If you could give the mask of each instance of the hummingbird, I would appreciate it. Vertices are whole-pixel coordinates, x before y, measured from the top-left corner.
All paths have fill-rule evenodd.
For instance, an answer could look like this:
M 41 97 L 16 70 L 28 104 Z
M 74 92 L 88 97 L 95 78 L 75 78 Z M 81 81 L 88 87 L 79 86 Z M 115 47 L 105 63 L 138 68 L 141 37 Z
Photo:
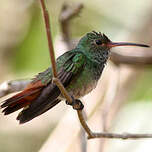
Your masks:
M 142 44 L 122 42 L 112 42 L 106 35 L 99 32 L 92 31 L 81 38 L 76 47 L 57 58 L 56 62 L 57 72 L 57 76 L 70 95 L 74 99 L 79 99 L 90 92 L 95 88 L 109 57 L 110 53 L 110 49 L 117 46 L 130 46 L 149 47 L 148 45 Z M 51 66 L 46 70 L 38 74 L 24 90 L 10 98 L 2 102 L 1 107 L 5 116 L 16 111 L 20 109 L 23 109 L 19 114 L 16 119 L 22 124 L 29 121 L 38 116 L 44 113 L 56 105 L 64 99 L 59 89 L 52 81 L 53 76 Z

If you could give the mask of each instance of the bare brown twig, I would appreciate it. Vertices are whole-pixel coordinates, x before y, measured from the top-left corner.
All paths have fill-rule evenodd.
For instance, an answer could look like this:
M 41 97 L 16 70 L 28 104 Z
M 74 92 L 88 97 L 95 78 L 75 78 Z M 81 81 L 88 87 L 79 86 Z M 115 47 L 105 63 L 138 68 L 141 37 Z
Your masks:
M 57 85 L 60 90 L 62 94 L 67 100 L 67 102 L 68 100 L 71 105 L 72 101 L 72 98 L 71 97 L 66 90 L 58 78 L 53 78 L 53 82 Z
M 42 8 L 43 15 L 44 19 L 45 25 L 47 36 L 49 51 L 51 59 L 52 68 L 53 72 L 53 76 L 56 77 L 57 77 L 57 73 L 56 66 L 55 57 L 52 41 L 51 32 L 50 23 L 49 14 L 45 4 L 44 0 L 40 0 L 40 1 Z
M 69 103 L 72 103 L 72 99 L 71 96 L 68 95 L 68 93 L 60 81 L 57 77 L 57 74 L 56 65 L 54 51 L 52 40 L 51 33 L 50 25 L 50 21 L 48 11 L 45 4 L 44 0 L 40 0 L 42 8 L 42 12 L 43 12 L 44 19 L 46 30 L 48 41 L 50 55 L 52 66 L 53 77 L 53 81 L 59 88 L 63 96 L 66 98 Z
M 120 134 L 114 133 L 94 133 L 92 137 L 88 138 L 90 139 L 97 138 L 109 138 L 124 139 L 135 139 L 148 138 L 152 138 L 152 134 L 136 134 L 132 133 L 134 134 L 128 133 L 124 133 Z

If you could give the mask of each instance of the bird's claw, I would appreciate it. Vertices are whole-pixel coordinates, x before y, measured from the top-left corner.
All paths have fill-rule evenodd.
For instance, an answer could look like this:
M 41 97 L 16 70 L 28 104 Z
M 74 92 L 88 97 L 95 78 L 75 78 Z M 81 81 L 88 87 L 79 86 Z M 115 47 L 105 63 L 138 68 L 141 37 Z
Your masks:
M 84 106 L 80 100 L 78 99 L 74 99 L 72 96 L 72 103 L 69 103 L 66 99 L 66 104 L 69 105 L 70 105 L 74 108 L 73 109 L 77 110 L 81 110 L 85 107 Z
M 85 107 L 84 106 L 80 100 L 79 99 L 75 99 L 72 106 L 73 106 L 73 109 L 77 110 L 81 110 Z

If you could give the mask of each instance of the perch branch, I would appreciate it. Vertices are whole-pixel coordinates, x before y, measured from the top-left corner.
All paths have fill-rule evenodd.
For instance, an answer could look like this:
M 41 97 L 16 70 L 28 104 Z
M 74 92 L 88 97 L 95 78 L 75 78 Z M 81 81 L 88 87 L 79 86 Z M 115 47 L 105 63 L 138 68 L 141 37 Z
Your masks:
M 59 88 L 62 94 L 67 100 L 70 104 L 72 103 L 72 99 L 71 96 L 68 95 L 68 93 L 60 81 L 57 77 L 57 74 L 56 65 L 54 51 L 52 40 L 51 34 L 50 21 L 48 11 L 45 4 L 44 0 L 40 0 L 42 8 L 43 15 L 45 24 L 46 31 L 48 40 L 49 49 L 51 61 L 52 67 L 53 77 L 53 81 Z
M 67 102 L 68 100 L 71 105 L 72 101 L 72 98 L 71 97 L 66 90 L 63 85 L 58 78 L 53 78 L 53 82 L 57 85 L 60 90 L 62 94 L 67 100 Z
M 45 4 L 44 0 L 40 0 L 41 5 L 44 19 L 46 31 L 48 43 L 49 51 L 51 59 L 52 68 L 53 72 L 53 76 L 56 77 L 57 77 L 57 72 L 56 67 L 55 56 L 52 42 L 51 33 L 50 23 L 49 14 Z
M 99 138 L 109 138 L 124 139 L 137 139 L 148 138 L 152 138 L 152 134 L 138 134 L 124 133 L 120 134 L 114 133 L 93 133 L 93 136 L 88 139 Z

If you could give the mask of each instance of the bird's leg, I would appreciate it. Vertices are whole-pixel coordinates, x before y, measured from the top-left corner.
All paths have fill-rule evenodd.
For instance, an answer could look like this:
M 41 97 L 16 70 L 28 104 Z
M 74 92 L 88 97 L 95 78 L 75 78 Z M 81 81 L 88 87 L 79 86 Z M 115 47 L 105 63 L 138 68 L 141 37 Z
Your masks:
M 70 105 L 74 108 L 73 109 L 77 110 L 81 110 L 85 107 L 84 106 L 81 101 L 82 100 L 76 99 L 75 100 L 73 96 L 71 96 L 72 100 L 72 103 L 69 103 L 66 99 L 66 104 L 69 105 Z

